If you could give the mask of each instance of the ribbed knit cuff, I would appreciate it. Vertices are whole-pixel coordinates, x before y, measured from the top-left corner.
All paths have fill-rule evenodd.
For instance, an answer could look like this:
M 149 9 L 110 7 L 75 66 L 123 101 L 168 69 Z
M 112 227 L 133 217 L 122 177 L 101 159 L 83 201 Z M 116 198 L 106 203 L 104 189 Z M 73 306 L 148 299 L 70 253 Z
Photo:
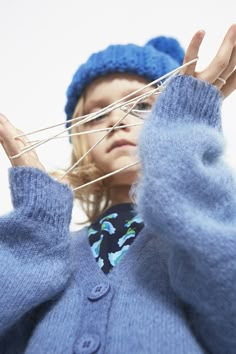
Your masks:
M 180 75 L 171 79 L 164 91 L 159 97 L 153 108 L 154 117 L 162 124 L 174 122 L 178 122 L 182 120 L 186 122 L 200 122 L 208 124 L 221 130 L 221 118 L 220 114 L 222 99 L 220 91 L 214 86 L 205 81 L 188 76 Z
M 69 187 L 56 181 L 48 175 L 39 169 L 28 167 L 14 167 L 9 170 L 9 177 L 11 192 L 13 206 L 17 209 L 20 209 L 21 215 L 56 227 L 58 229 L 68 228 L 71 218 L 71 214 L 73 203 L 73 194 Z

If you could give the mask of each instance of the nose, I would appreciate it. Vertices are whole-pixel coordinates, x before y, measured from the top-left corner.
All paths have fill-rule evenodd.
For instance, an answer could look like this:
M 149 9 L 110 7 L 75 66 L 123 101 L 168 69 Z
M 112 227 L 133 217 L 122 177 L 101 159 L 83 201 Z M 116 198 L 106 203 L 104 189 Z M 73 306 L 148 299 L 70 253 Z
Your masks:
M 119 108 L 110 112 L 108 118 L 108 126 L 109 128 L 114 126 L 119 120 L 120 122 L 116 125 L 120 127 L 125 126 L 131 123 L 130 115 L 126 113 Z M 121 129 L 124 130 L 128 132 L 130 129 L 130 127 L 125 127 Z

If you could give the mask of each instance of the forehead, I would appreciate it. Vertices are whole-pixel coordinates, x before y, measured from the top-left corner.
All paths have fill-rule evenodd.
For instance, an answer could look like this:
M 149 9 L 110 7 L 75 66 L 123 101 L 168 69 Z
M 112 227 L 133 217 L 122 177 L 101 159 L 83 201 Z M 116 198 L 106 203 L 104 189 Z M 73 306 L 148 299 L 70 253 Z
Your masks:
M 115 74 L 110 74 L 99 78 L 95 80 L 86 88 L 85 95 L 85 105 L 89 105 L 97 102 L 97 101 L 101 102 L 106 101 L 105 103 L 113 102 L 141 88 L 149 83 L 146 79 L 136 75 L 132 74 L 120 73 Z M 137 95 L 145 92 L 151 89 L 149 87 L 137 94 Z

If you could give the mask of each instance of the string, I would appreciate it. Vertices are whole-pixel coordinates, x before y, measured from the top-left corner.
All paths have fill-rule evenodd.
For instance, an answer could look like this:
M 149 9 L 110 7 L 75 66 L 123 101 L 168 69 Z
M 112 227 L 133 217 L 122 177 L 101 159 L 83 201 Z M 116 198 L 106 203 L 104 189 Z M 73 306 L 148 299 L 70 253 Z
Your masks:
M 95 133 L 96 132 L 107 131 L 105 135 L 100 138 L 73 166 L 70 167 L 60 179 L 59 182 L 80 163 L 103 139 L 115 129 L 120 129 L 126 126 L 117 126 L 129 113 L 141 119 L 144 119 L 141 114 L 147 114 L 151 112 L 140 110 L 134 108 L 137 103 L 152 95 L 159 95 L 163 90 L 173 76 L 178 74 L 182 68 L 196 62 L 199 58 L 195 58 L 179 67 L 133 92 L 103 108 L 97 112 L 73 118 L 67 121 L 67 123 L 72 123 L 70 127 L 64 129 L 60 132 L 45 139 L 29 142 L 31 145 L 24 148 L 16 155 L 10 156 L 11 159 L 18 158 L 23 154 L 32 150 L 49 141 L 70 136 Z M 105 115 L 118 108 L 122 109 L 125 113 L 111 128 L 107 128 L 90 130 L 71 134 L 63 135 L 64 133 L 69 131 L 73 127 L 79 126 L 89 122 L 103 115 Z M 77 187 L 72 190 L 77 190 L 115 174 L 120 172 L 140 162 L 137 160 L 136 162 L 94 180 L 78 187 Z M 18 138 L 30 135 L 50 129 L 66 124 L 65 122 L 54 125 L 16 136 L 15 138 Z M 135 97 L 132 97 L 147 88 L 161 82 L 156 88 Z M 144 123 L 128 125 L 129 126 L 140 125 Z M 165 80 L 164 83 L 161 81 Z M 126 107 L 132 105 L 131 107 Z

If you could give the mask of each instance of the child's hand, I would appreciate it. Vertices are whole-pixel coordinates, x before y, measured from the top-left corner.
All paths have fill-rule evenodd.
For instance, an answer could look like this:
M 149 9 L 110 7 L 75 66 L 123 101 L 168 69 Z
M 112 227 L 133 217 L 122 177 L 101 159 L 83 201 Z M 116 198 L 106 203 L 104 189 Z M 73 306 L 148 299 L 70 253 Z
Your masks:
M 229 96 L 236 88 L 236 72 L 235 68 L 236 64 L 236 24 L 233 24 L 228 30 L 216 55 L 211 62 L 207 68 L 200 72 L 195 72 L 196 63 L 188 66 L 181 71 L 181 74 L 187 75 L 191 75 L 199 79 L 207 81 L 212 84 L 218 87 L 222 93 L 224 97 Z M 200 30 L 193 37 L 189 45 L 184 59 L 184 63 L 185 63 L 199 56 L 198 55 L 199 49 L 205 34 L 205 32 Z
M 37 154 L 32 150 L 23 154 L 19 157 L 15 159 L 11 159 L 10 157 L 19 153 L 20 153 L 23 148 L 27 146 L 27 139 L 24 137 L 18 138 L 14 138 L 18 135 L 23 134 L 23 133 L 14 127 L 8 120 L 4 115 L 0 114 L 0 141 L 13 167 L 14 166 L 25 166 L 37 168 L 45 171 L 44 167 L 39 160 Z

